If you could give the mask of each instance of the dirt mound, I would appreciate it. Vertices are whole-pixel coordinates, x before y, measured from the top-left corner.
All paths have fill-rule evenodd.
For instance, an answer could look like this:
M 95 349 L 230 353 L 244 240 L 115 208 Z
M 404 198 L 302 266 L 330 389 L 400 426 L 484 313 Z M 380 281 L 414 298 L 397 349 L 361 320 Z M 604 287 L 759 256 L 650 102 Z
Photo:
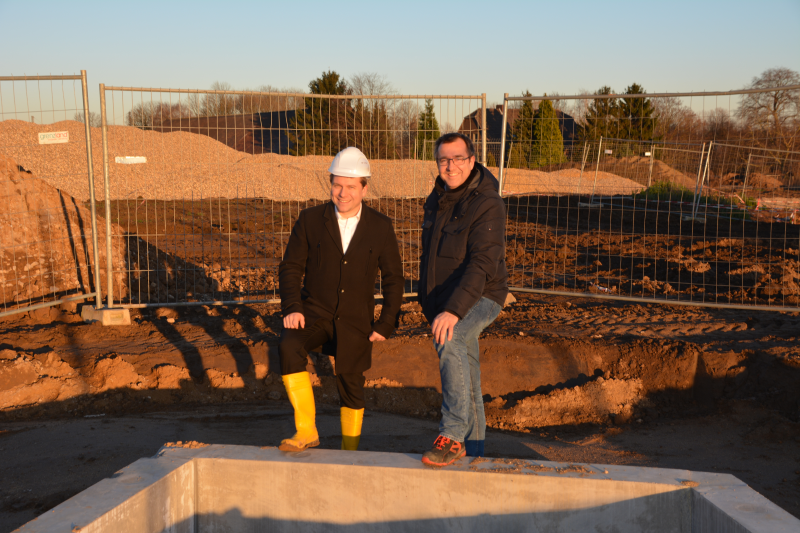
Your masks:
M 752 188 L 758 188 L 768 190 L 780 189 L 784 185 L 782 181 L 772 176 L 756 172 L 749 175 L 748 178 L 748 186 Z
M 642 184 L 661 182 L 671 183 L 690 188 L 695 186 L 696 178 L 687 173 L 678 169 L 664 161 L 656 160 L 652 161 L 652 175 L 649 170 L 651 161 L 649 157 L 635 156 L 630 156 L 604 162 L 599 168 L 633 179 Z M 682 166 L 688 164 L 684 161 L 675 161 L 677 165 Z M 697 172 L 695 167 L 690 171 Z M 691 170 L 687 168 L 685 171 Z
M 94 286 L 93 251 L 91 235 L 91 213 L 73 198 L 19 167 L 16 161 L 0 154 L 0 227 L 4 228 L 0 236 L 0 301 L 7 303 L 29 301 L 60 293 L 91 292 Z M 100 270 L 106 269 L 105 222 L 98 217 L 97 224 L 99 238 Z M 112 243 L 113 264 L 116 271 L 123 267 L 125 256 L 121 241 L 117 240 Z M 122 232 L 117 225 L 112 230 L 116 235 Z M 123 275 L 117 273 L 117 282 L 122 283 Z M 106 282 L 105 276 L 101 276 L 101 285 Z
M 487 407 L 487 418 L 493 423 L 503 424 L 504 417 L 512 427 L 523 428 L 582 423 L 604 424 L 611 418 L 618 423 L 628 423 L 633 413 L 633 406 L 642 407 L 644 387 L 641 380 L 604 379 L 600 377 L 596 381 L 568 389 L 555 390 L 545 395 L 537 395 L 524 399 L 511 409 L 510 415 L 496 408 L 504 401 L 500 399 Z

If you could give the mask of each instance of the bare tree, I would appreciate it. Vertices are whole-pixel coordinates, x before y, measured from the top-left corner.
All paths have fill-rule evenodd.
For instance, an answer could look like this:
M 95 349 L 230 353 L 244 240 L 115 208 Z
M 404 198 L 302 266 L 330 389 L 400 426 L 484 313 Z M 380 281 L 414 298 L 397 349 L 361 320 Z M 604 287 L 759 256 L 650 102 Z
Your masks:
M 441 124 L 440 128 L 441 134 L 449 133 L 457 131 L 455 127 L 451 122 L 448 121 Z
M 90 127 L 101 127 L 102 123 L 100 114 L 95 112 L 89 112 L 89 123 Z M 74 115 L 73 120 L 78 121 L 76 122 L 84 123 L 84 112 L 76 112 Z
M 303 97 L 290 96 L 286 93 L 303 93 L 303 91 L 295 88 L 283 89 L 279 89 L 270 85 L 261 85 L 252 92 L 268 93 L 270 94 L 245 94 L 237 96 L 236 107 L 239 112 L 246 114 L 301 109 L 306 105 Z M 249 88 L 245 91 L 251 91 Z
M 658 97 L 652 99 L 654 114 L 658 119 L 654 133 L 654 137 L 669 141 L 698 141 L 703 135 L 702 124 L 698 116 L 677 97 Z
M 709 112 L 705 118 L 705 139 L 717 141 L 730 140 L 736 134 L 734 122 L 731 117 L 730 112 L 726 109 L 718 107 Z
M 184 118 L 191 116 L 191 112 L 189 106 L 180 102 L 173 104 L 157 101 L 159 102 L 142 102 L 134 106 L 125 116 L 126 125 L 138 127 L 144 129 L 151 129 L 162 124 L 166 121 L 173 119 Z
M 554 109 L 563 112 L 561 113 L 566 113 L 569 106 L 569 101 L 567 100 L 555 99 L 557 100 L 551 100 L 552 105 Z M 550 96 L 561 96 L 560 92 L 553 91 L 555 92 L 546 93 Z
M 411 100 L 398 100 L 391 109 L 390 118 L 390 124 L 395 136 L 396 147 L 398 147 L 399 157 L 404 158 L 412 157 L 412 152 L 416 137 L 420 108 L 419 103 Z
M 590 106 L 591 100 L 587 99 L 577 99 L 575 100 L 571 100 L 571 103 L 567 105 L 562 110 L 573 117 L 577 124 L 584 126 L 586 123 L 586 117 Z M 582 89 L 578 93 L 578 95 L 588 95 L 592 94 L 590 90 Z
M 384 75 L 371 72 L 354 74 L 349 81 L 350 88 L 352 89 L 352 94 L 357 95 L 396 95 L 397 91 Z
M 800 73 L 786 68 L 773 68 L 765 71 L 759 76 L 754 78 L 746 88 L 751 89 L 775 89 L 765 92 L 744 95 L 736 114 L 748 129 L 752 141 L 758 145 L 766 147 L 773 147 L 785 150 L 793 150 L 797 148 L 797 142 L 800 135 L 800 89 L 788 90 L 781 88 L 800 85 Z

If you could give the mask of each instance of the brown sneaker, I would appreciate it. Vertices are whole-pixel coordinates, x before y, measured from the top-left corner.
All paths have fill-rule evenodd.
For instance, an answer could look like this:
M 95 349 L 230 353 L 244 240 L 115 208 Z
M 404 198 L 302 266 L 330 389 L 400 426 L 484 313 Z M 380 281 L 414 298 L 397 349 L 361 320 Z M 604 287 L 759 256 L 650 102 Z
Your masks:
M 423 463 L 430 466 L 441 467 L 449 465 L 461 458 L 465 456 L 466 452 L 463 443 L 458 442 L 443 436 L 439 436 L 435 441 L 432 449 L 424 453 L 422 459 Z

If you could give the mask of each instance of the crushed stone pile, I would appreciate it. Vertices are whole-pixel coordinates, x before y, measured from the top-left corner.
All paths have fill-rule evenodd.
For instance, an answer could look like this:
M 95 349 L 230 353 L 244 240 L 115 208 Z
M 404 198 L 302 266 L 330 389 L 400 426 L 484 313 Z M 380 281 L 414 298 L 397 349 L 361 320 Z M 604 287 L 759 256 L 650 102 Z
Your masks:
M 181 199 L 256 197 L 283 200 L 326 199 L 329 195 L 329 156 L 296 156 L 273 154 L 249 154 L 238 151 L 205 135 L 179 131 L 163 133 L 124 126 L 108 126 L 110 190 L 112 198 Z M 48 125 L 39 125 L 17 120 L 0 121 L 0 147 L 21 164 L 54 186 L 83 201 L 89 198 L 83 124 L 73 121 L 64 121 Z M 372 176 L 369 197 L 422 197 L 429 194 L 438 171 L 434 162 L 413 160 L 371 160 Z M 571 169 L 554 172 L 508 169 L 504 189 L 510 193 L 559 194 L 591 194 L 594 183 L 594 172 L 585 171 L 581 180 L 579 170 Z M 644 188 L 641 184 L 606 170 L 598 173 L 596 192 L 600 194 L 630 194 Z M 95 176 L 95 194 L 98 199 L 104 198 L 101 130 L 92 127 L 93 168 Z M 69 131 L 70 143 L 38 146 L 36 134 L 46 131 Z M 148 162 L 141 164 L 115 163 L 116 157 L 143 156 Z M 659 172 L 666 172 L 670 167 L 662 163 Z M 689 178 L 673 170 L 684 181 Z
M 551 172 L 531 170 L 507 169 L 503 189 L 506 194 L 548 194 L 559 195 L 572 194 L 589 195 L 593 193 L 599 195 L 627 195 L 637 193 L 646 187 L 632 180 L 606 172 L 598 171 L 595 184 L 595 171 L 586 171 L 582 172 L 578 169 L 568 169 Z

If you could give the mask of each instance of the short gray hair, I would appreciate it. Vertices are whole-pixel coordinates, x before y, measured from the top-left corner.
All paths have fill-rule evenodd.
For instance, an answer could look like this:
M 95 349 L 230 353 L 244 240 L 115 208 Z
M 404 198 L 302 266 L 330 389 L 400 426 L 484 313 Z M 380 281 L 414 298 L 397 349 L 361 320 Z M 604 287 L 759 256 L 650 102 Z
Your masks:
M 459 139 L 463 140 L 466 145 L 467 151 L 470 158 L 475 156 L 475 148 L 471 139 L 465 135 L 457 132 L 451 132 L 441 136 L 435 141 L 434 148 L 434 157 L 438 156 L 438 150 L 441 145 L 452 143 Z

